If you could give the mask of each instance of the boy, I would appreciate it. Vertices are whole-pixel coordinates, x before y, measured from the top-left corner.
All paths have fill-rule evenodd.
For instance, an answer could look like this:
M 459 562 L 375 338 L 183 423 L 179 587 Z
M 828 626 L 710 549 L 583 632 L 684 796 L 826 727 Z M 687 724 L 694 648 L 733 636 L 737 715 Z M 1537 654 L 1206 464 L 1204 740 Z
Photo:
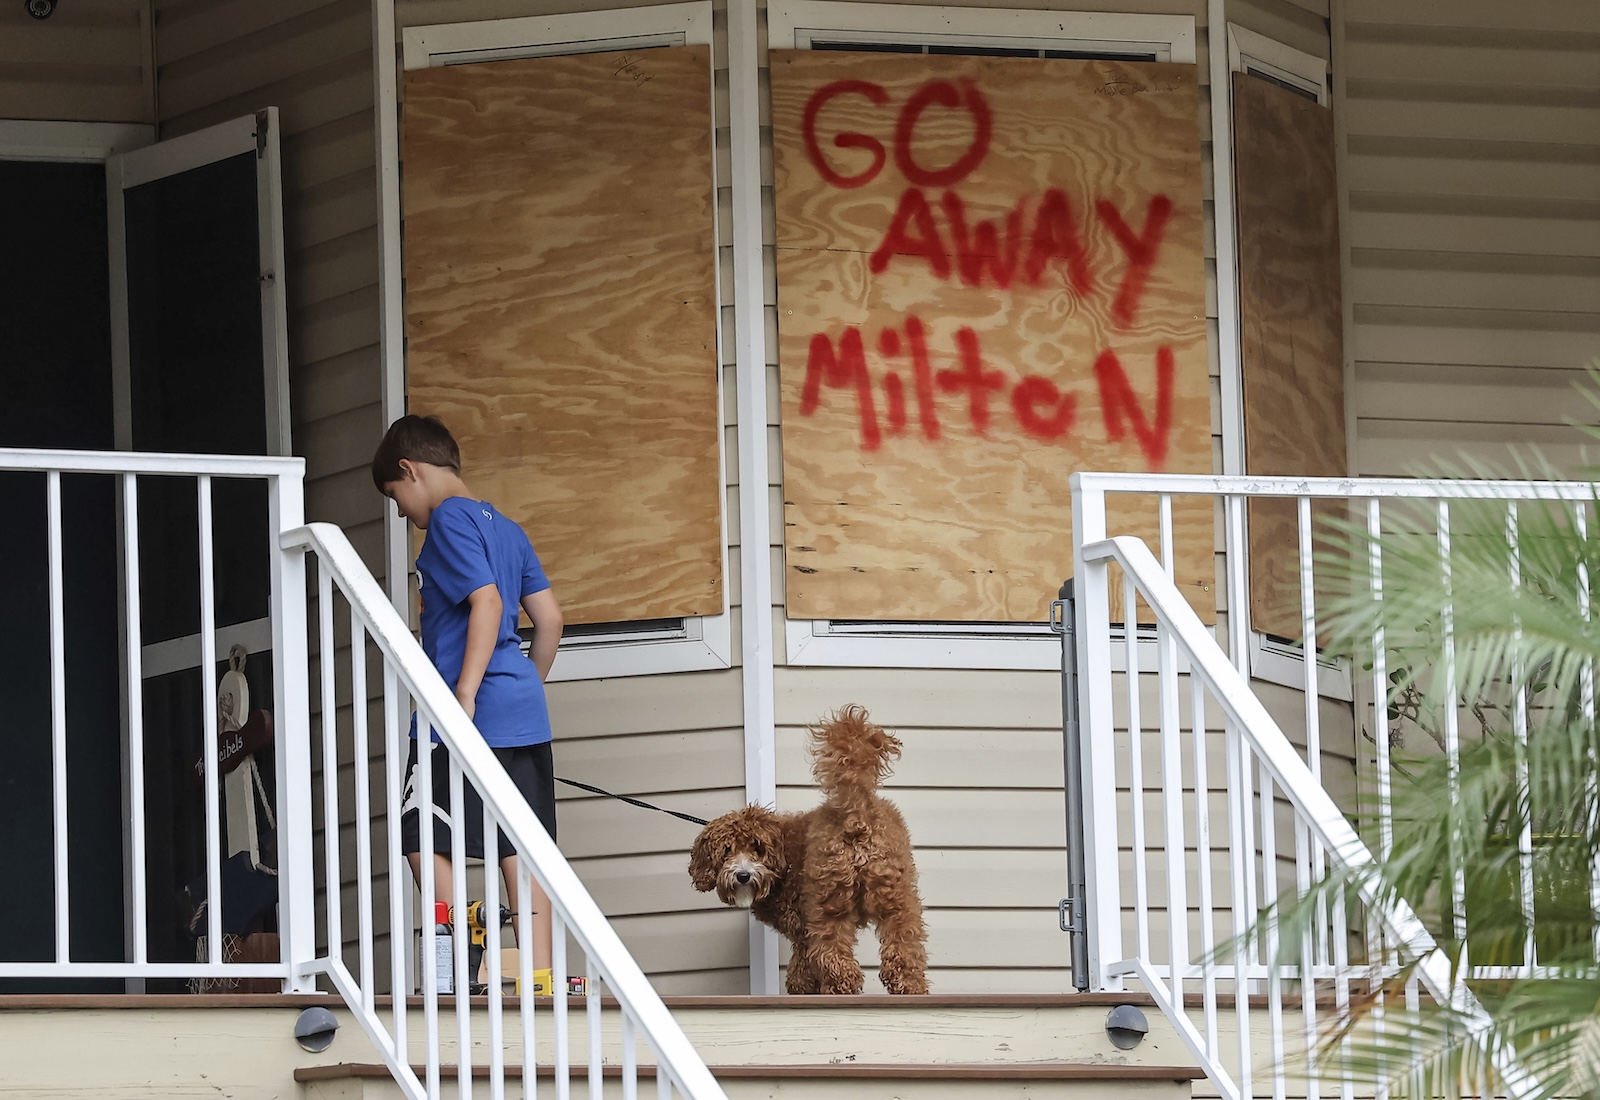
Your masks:
M 564 623 L 560 608 L 525 532 L 486 502 L 473 498 L 461 477 L 458 445 L 438 418 L 407 415 L 392 424 L 373 457 L 372 474 L 379 491 L 395 502 L 400 516 L 426 535 L 417 559 L 423 648 L 552 838 L 556 835 L 551 733 L 543 683 L 555 658 Z M 431 755 L 434 814 L 434 879 L 436 900 L 452 901 L 449 754 L 437 748 Z M 402 845 L 420 885 L 421 877 L 417 732 L 414 720 L 402 821 Z M 533 881 L 535 993 L 550 993 L 552 919 L 547 897 Z M 469 857 L 485 858 L 482 802 L 470 783 L 464 785 L 465 848 Z M 497 847 L 509 905 L 518 902 L 517 856 L 502 832 Z M 523 657 L 517 632 L 519 605 L 535 627 L 528 660 Z

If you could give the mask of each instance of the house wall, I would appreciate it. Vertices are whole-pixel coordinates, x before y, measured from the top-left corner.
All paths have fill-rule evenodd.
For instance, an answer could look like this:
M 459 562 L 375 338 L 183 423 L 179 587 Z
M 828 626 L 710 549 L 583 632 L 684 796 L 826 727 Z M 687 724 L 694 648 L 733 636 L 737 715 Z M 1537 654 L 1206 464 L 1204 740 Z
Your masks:
M 66 4 L 44 28 L 75 34 L 44 52 L 14 46 L 24 15 L 0 13 L 0 116 L 156 120 L 167 138 L 273 104 L 281 110 L 294 450 L 308 458 L 308 513 L 343 526 L 376 574 L 383 575 L 381 503 L 364 470 L 382 426 L 369 0 L 156 0 L 153 18 L 139 1 L 95 6 Z M 803 808 L 815 797 L 804 752 L 804 726 L 843 702 L 862 702 L 906 741 L 906 755 L 890 785 L 912 826 L 929 914 L 936 990 L 1062 990 L 1069 987 L 1066 940 L 1055 927 L 1055 907 L 1064 890 L 1060 680 L 1050 672 L 780 667 L 776 675 L 779 808 Z M 552 684 L 559 773 L 710 817 L 745 801 L 741 673 L 721 671 Z M 693 826 L 605 800 L 561 795 L 561 844 L 629 947 L 664 992 L 736 993 L 749 989 L 746 918 L 691 890 L 684 869 Z M 1214 464 L 1223 468 L 1210 172 L 1208 37 L 1205 0 L 1110 0 L 1102 4 L 1048 3 L 1053 10 L 1108 10 L 1192 15 L 1197 22 L 1206 208 Z M 1228 18 L 1317 57 L 1330 55 L 1327 0 L 1231 0 Z M 397 26 L 617 8 L 604 0 L 398 0 Z M 739 542 L 731 249 L 722 251 L 729 593 L 738 608 Z M 775 578 L 783 577 L 775 289 L 769 221 L 763 226 L 771 464 L 769 553 Z M 715 47 L 719 209 L 730 214 L 726 16 L 718 5 Z M 1299 723 L 1299 697 L 1288 689 L 1262 688 L 1290 730 Z M 763 206 L 770 212 L 770 118 L 763 100 Z M 1326 766 L 1348 768 L 1354 745 L 1330 739 Z M 783 660 L 781 582 L 772 609 L 777 658 Z
M 928 913 L 934 988 L 943 992 L 1070 989 L 1066 938 L 1057 930 L 1055 910 L 1065 886 L 1060 680 L 1050 672 L 783 667 L 776 670 L 778 808 L 803 809 L 816 799 L 805 751 L 805 725 L 845 702 L 861 702 L 904 739 L 907 751 L 889 786 L 911 825 Z M 740 682 L 738 670 L 553 684 L 550 693 L 558 735 L 558 772 L 706 816 L 744 802 Z M 560 797 L 561 845 L 641 963 L 666 992 L 743 992 L 749 988 L 746 919 L 691 891 L 683 870 L 693 827 L 593 798 Z M 1204 0 L 1136 0 L 1125 4 L 1052 4 L 1049 8 L 1191 15 L 1197 20 L 1201 99 L 1198 119 L 1205 162 L 1207 295 L 1212 366 L 1214 466 L 1222 469 L 1211 192 L 1206 7 Z M 771 213 L 763 226 L 768 368 L 769 546 L 775 582 L 773 617 L 778 661 L 783 663 L 781 429 L 779 421 Z M 1330 45 L 1325 0 L 1234 0 L 1228 18 L 1315 56 L 1328 57 Z M 398 27 L 609 8 L 610 4 L 533 0 L 399 0 Z M 715 53 L 720 209 L 729 213 L 726 19 L 719 4 Z M 730 539 L 738 543 L 733 364 L 724 363 Z M 1327 738 L 1327 768 L 1351 772 L 1347 711 L 1334 708 L 1327 725 L 1347 731 Z M 770 113 L 762 91 L 763 210 L 771 211 Z M 1298 694 L 1266 686 L 1289 730 L 1301 724 Z M 731 256 L 723 247 L 725 349 L 731 349 Z M 728 576 L 737 578 L 739 546 L 732 545 Z M 859 952 L 867 962 L 876 956 L 869 936 Z
M 1338 0 L 1336 10 L 1342 169 L 1348 196 L 1344 233 L 1354 471 L 1366 475 L 1415 472 L 1466 456 L 1512 468 L 1509 451 L 1536 448 L 1571 475 L 1581 464 L 1568 416 L 1593 417 L 1571 387 L 1600 352 L 1600 8 L 1587 0 L 1507 4 L 1492 0 Z
M 91 4 L 62 4 L 48 20 L 34 20 L 19 2 L 0 6 L 0 119 L 154 123 L 153 77 L 149 0 L 99 0 Z

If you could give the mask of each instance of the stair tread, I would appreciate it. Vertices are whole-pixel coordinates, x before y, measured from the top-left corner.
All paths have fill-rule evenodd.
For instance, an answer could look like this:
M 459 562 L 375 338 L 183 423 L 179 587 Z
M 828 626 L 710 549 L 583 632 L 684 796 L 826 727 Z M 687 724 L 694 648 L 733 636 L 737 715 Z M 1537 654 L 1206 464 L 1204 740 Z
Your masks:
M 848 1063 L 707 1065 L 714 1077 L 729 1079 L 781 1077 L 792 1078 L 871 1079 L 1110 1080 L 1151 1080 L 1192 1081 L 1204 1078 L 1204 1073 L 1196 1067 L 1064 1062 L 1001 1064 L 981 1063 Z M 336 1063 L 295 1069 L 294 1077 L 297 1082 L 390 1077 L 388 1068 L 380 1063 Z M 441 1078 L 454 1078 L 459 1074 L 457 1065 L 441 1066 Z M 587 1065 L 574 1065 L 569 1069 L 572 1077 L 587 1077 Z M 655 1077 L 655 1066 L 637 1066 L 638 1077 Z M 621 1066 L 603 1066 L 604 1077 L 620 1077 Z M 522 1066 L 505 1066 L 506 1077 L 522 1077 Z M 473 1077 L 487 1077 L 488 1066 L 473 1066 Z M 553 1076 L 552 1066 L 540 1065 L 537 1070 L 539 1076 Z M 424 1065 L 412 1066 L 419 1077 L 426 1071 Z
M 869 1007 L 933 1008 L 1110 1007 L 1124 1003 L 1153 1007 L 1153 998 L 1141 991 L 1115 993 L 994 993 L 900 996 L 877 994 L 822 996 L 682 995 L 661 998 L 669 1010 L 679 1008 L 778 1008 L 799 1009 Z M 0 1011 L 42 1009 L 254 1008 L 324 1006 L 332 1008 L 344 1007 L 340 995 L 329 993 L 301 994 L 262 993 L 258 994 L 0 994 Z M 392 997 L 380 996 L 374 999 L 379 1006 L 392 1005 Z M 471 997 L 474 1007 L 488 1004 L 484 996 Z M 509 995 L 503 999 L 506 1005 L 518 1004 L 518 998 Z M 408 1004 L 421 1005 L 423 997 L 407 997 Z M 615 1005 L 613 998 L 602 997 L 603 1004 Z M 453 1003 L 453 997 L 440 999 Z

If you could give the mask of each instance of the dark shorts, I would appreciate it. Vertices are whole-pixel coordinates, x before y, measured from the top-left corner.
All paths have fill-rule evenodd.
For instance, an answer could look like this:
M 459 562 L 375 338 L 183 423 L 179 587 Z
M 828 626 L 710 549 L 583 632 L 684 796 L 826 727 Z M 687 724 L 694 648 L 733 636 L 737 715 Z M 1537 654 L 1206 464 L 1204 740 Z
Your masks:
M 551 742 L 491 749 L 553 840 L 556 836 L 554 782 Z M 434 810 L 433 852 L 449 857 L 452 852 L 449 754 L 442 745 L 435 744 L 430 756 Z M 417 742 L 412 739 L 406 769 L 401 828 L 403 853 L 409 854 L 421 852 L 418 806 L 420 795 Z M 463 775 L 466 856 L 482 859 L 484 854 L 483 804 L 477 792 Z M 497 830 L 500 860 L 515 854 L 515 850 L 505 833 Z

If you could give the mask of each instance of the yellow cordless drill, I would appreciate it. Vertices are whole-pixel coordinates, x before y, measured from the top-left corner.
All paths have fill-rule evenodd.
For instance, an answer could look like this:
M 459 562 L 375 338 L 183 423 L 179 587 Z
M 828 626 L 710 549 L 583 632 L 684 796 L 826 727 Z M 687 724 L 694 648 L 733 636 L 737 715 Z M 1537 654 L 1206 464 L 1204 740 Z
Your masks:
M 480 900 L 469 902 L 466 909 L 468 940 L 468 992 L 472 995 L 482 995 L 488 992 L 487 985 L 477 980 L 484 953 L 487 945 L 488 916 L 486 903 Z M 498 925 L 503 926 L 509 922 L 512 914 L 508 908 L 500 905 Z M 451 923 L 460 928 L 452 908 Z

